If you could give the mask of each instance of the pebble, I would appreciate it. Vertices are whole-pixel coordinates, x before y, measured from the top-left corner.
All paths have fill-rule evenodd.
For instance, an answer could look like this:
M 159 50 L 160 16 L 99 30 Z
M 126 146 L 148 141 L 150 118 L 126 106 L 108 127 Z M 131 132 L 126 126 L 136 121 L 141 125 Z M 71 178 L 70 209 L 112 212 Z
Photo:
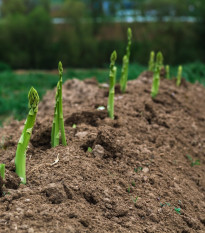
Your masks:
M 142 172 L 147 173 L 149 172 L 149 168 L 148 167 L 144 167 L 142 171 Z
M 97 144 L 97 146 L 96 144 L 93 150 L 93 153 L 95 157 L 103 157 L 104 155 L 104 149 L 101 145 Z
M 81 132 L 76 133 L 76 135 L 74 135 L 80 139 L 83 139 L 86 135 L 87 137 L 88 132 L 85 131 Z

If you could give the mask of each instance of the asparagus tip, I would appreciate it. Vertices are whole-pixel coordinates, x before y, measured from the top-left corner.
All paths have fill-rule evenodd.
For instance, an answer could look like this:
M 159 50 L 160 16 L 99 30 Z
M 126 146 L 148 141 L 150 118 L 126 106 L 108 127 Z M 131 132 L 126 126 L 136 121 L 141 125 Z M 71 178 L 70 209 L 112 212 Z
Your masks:
M 37 91 L 32 87 L 31 88 L 28 95 L 29 102 L 29 106 L 33 108 L 36 108 L 39 102 L 39 96 Z
M 111 62 L 115 62 L 117 58 L 117 54 L 115 49 L 111 55 L 111 59 L 110 57 Z
M 132 35 L 132 31 L 130 27 L 129 27 L 127 31 L 128 37 L 131 41 Z
M 63 62 L 59 61 L 58 66 L 59 73 L 61 76 L 63 72 L 63 68 L 62 63 Z

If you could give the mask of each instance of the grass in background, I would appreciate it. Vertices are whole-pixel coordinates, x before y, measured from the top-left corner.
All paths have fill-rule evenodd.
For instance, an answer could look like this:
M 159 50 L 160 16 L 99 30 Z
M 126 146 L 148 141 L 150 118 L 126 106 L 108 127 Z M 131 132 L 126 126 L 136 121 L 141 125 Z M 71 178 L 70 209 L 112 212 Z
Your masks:
M 4 121 L 10 119 L 11 115 L 16 119 L 20 120 L 26 117 L 28 100 L 27 95 L 30 88 L 32 86 L 37 90 L 41 99 L 47 90 L 54 88 L 59 79 L 58 74 L 52 74 L 40 72 L 36 73 L 16 74 L 10 71 L 6 71 L 4 72 L 0 72 L 0 124 Z M 63 79 L 64 81 L 68 79 L 75 78 L 82 80 L 86 78 L 96 77 L 99 82 L 108 82 L 109 76 L 109 69 L 67 69 L 64 74 Z M 183 74 L 182 76 L 192 83 L 197 81 L 205 86 L 205 64 L 198 62 L 189 64 L 183 65 Z M 136 64 L 130 64 L 129 69 L 129 80 L 132 80 L 139 76 L 140 73 L 147 69 L 147 67 Z M 170 67 L 170 71 L 171 77 L 176 77 L 177 71 L 177 67 Z M 119 82 L 121 66 L 118 66 L 117 81 Z

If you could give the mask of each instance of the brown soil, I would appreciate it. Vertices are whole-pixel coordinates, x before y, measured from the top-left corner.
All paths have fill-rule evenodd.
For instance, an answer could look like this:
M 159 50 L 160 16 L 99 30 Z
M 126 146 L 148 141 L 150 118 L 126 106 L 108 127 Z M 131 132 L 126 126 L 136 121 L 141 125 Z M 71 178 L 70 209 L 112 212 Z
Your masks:
M 14 160 L 16 146 L 23 127 L 23 121 L 19 122 L 15 121 L 1 129 L 0 135 L 5 138 L 5 143 L 0 148 L 0 162 L 6 164 L 6 180 L 3 188 L 4 194 L 0 199 L 0 232 L 76 232 L 155 232 L 179 232 L 184 233 L 205 232 L 205 103 L 205 89 L 198 84 L 193 85 L 184 81 L 180 87 L 176 87 L 174 81 L 161 79 L 160 93 L 153 101 L 150 96 L 151 82 L 151 75 L 145 72 L 136 80 L 128 82 L 128 90 L 124 95 L 117 93 L 115 99 L 115 120 L 109 120 L 106 110 L 97 110 L 97 106 L 106 106 L 107 100 L 107 89 L 101 87 L 93 80 L 80 81 L 74 79 L 65 83 L 63 88 L 64 100 L 64 111 L 65 127 L 68 146 L 59 146 L 55 148 L 50 148 L 50 138 L 54 104 L 55 90 L 49 91 L 40 104 L 37 120 L 27 154 L 27 185 L 19 185 L 19 180 L 15 173 Z M 200 165 L 192 165 L 196 160 L 200 160 Z M 193 158 L 192 162 L 188 159 L 187 154 Z M 92 152 L 87 151 L 88 147 L 93 148 Z M 73 128 L 74 123 L 77 127 Z

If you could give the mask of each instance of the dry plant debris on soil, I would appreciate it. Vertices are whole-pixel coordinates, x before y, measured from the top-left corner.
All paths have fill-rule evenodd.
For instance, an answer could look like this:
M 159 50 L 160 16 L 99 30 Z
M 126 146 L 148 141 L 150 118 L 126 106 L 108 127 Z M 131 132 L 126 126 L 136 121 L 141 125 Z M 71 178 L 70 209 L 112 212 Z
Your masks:
M 27 184 L 23 186 L 14 171 L 14 160 L 17 143 L 23 128 L 24 121 L 19 122 L 15 121 L 1 129 L 0 135 L 4 140 L 0 148 L 0 156 L 1 162 L 6 164 L 5 185 L 0 179 L 0 186 L 2 193 L 0 200 L 0 232 L 98 232 L 167 232 L 200 233 L 205 232 L 205 100 L 205 89 L 198 84 L 191 84 L 182 80 L 180 87 L 176 87 L 176 80 L 162 79 L 159 93 L 155 99 L 150 98 L 150 93 L 152 80 L 151 73 L 145 72 L 136 80 L 128 82 L 126 93 L 122 95 L 116 87 L 115 100 L 115 120 L 110 120 L 106 110 L 97 110 L 98 106 L 107 106 L 108 89 L 99 86 L 96 81 L 92 79 L 81 81 L 75 79 L 66 82 L 63 86 L 63 103 L 67 146 L 59 146 L 51 148 L 50 139 L 55 97 L 55 90 L 49 91 L 39 105 L 39 109 L 36 122 L 27 153 Z

